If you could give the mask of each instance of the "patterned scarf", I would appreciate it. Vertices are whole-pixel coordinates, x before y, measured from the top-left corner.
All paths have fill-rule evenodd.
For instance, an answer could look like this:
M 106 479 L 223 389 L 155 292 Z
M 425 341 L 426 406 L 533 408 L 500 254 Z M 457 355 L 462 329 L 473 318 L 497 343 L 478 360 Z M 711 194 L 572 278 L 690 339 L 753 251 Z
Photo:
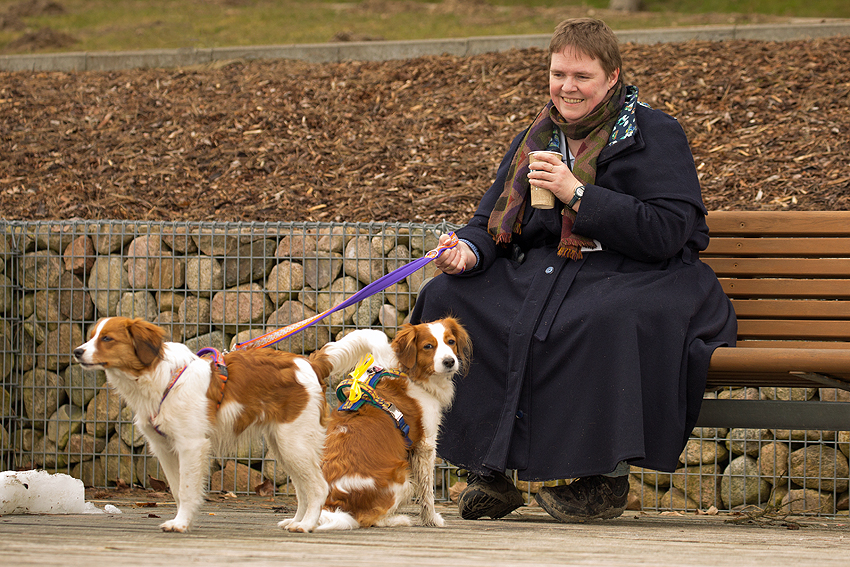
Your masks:
M 504 190 L 495 205 L 488 222 L 488 231 L 499 244 L 509 243 L 513 233 L 520 234 L 522 220 L 529 192 L 528 174 L 529 170 L 529 152 L 547 149 L 556 127 L 561 129 L 568 139 L 585 139 L 576 156 L 573 173 L 582 184 L 591 184 L 595 181 L 598 156 L 607 143 L 624 103 L 626 91 L 622 83 L 617 83 L 607 94 L 605 99 L 585 117 L 576 122 L 567 123 L 550 100 L 533 121 L 513 158 L 506 180 Z M 575 260 L 582 258 L 581 246 L 594 246 L 592 240 L 571 232 L 576 216 L 576 212 L 565 206 L 562 212 L 562 228 L 557 255 Z

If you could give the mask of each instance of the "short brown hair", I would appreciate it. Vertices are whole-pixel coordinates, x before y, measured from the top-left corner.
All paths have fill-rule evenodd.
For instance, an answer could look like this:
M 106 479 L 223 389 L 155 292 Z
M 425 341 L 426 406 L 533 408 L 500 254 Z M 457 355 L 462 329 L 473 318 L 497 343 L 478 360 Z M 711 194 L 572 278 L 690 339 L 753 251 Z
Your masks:
M 552 54 L 561 52 L 568 47 L 573 47 L 581 53 L 599 61 L 607 76 L 613 74 L 615 70 L 622 68 L 622 60 L 616 35 L 603 21 L 592 18 L 573 18 L 562 21 L 556 28 L 550 41 L 549 48 L 549 57 L 550 63 Z

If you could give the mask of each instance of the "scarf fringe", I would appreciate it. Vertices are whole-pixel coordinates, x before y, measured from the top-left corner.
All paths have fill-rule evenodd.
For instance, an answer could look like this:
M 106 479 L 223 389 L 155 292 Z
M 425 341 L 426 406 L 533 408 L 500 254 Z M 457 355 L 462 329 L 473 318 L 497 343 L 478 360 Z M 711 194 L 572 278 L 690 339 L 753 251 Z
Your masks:
M 580 248 L 569 245 L 562 244 L 560 244 L 557 252 L 558 256 L 568 258 L 572 260 L 579 260 L 583 258 Z

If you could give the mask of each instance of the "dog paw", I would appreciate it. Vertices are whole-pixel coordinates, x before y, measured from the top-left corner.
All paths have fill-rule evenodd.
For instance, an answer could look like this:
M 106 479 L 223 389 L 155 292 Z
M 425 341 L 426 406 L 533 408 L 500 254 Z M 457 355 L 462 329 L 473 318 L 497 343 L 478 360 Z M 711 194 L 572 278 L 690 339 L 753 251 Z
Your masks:
M 312 532 L 315 526 L 311 527 L 307 525 L 302 522 L 297 522 L 292 519 L 288 519 L 282 521 L 278 523 L 278 527 L 285 529 L 292 533 L 308 533 Z
M 435 512 L 431 517 L 427 518 L 423 518 L 422 525 L 432 527 L 445 527 L 445 522 L 441 515 Z
M 160 528 L 165 532 L 173 532 L 184 533 L 189 531 L 189 526 L 184 522 L 180 522 L 175 519 L 160 524 Z

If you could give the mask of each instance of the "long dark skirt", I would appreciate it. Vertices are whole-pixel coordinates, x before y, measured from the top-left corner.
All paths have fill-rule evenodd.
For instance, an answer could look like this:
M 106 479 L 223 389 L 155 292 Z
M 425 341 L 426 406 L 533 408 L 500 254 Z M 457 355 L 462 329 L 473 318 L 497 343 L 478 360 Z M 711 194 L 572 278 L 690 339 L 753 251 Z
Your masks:
M 437 452 L 450 463 L 476 471 L 516 469 L 521 479 L 538 480 L 578 477 L 611 472 L 621 459 L 645 468 L 673 471 L 700 409 L 710 356 L 716 346 L 734 344 L 737 326 L 732 308 L 710 268 L 695 259 L 680 256 L 660 263 L 641 263 L 609 251 L 589 253 L 579 262 L 558 258 L 553 248 L 531 249 L 523 263 L 503 258 L 483 273 L 458 277 L 439 275 L 423 288 L 413 312 L 413 322 L 428 321 L 450 314 L 458 316 L 472 336 L 474 359 L 468 375 L 457 379 L 457 394 L 451 410 L 446 414 Z

